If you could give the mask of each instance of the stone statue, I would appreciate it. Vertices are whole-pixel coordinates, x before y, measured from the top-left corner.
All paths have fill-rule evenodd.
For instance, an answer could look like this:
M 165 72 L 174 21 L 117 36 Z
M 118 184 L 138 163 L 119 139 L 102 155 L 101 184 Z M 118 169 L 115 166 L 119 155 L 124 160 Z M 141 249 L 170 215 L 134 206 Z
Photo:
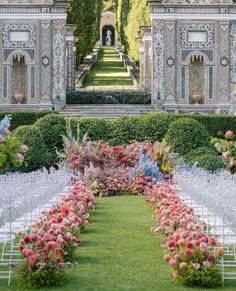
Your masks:
M 111 38 L 112 33 L 108 28 L 107 33 L 106 40 L 106 44 L 107 46 L 111 46 L 112 39 Z

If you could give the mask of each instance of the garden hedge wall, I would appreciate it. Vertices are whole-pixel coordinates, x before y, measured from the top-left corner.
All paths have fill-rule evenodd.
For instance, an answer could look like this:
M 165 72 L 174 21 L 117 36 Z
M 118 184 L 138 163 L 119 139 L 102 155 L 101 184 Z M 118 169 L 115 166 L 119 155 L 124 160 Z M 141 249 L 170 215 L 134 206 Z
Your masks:
M 40 118 L 44 117 L 44 116 L 53 113 L 50 111 L 44 111 L 40 112 L 0 112 L 0 120 L 2 120 L 6 114 L 11 115 L 11 125 L 10 130 L 13 130 L 20 126 L 25 125 L 30 125 L 34 123 Z M 53 112 L 54 113 L 58 113 L 57 112 Z
M 88 133 L 88 137 L 93 141 L 100 140 L 107 142 L 112 146 L 126 144 L 135 140 L 138 141 L 150 140 L 154 142 L 158 140 L 162 140 L 173 122 L 180 118 L 186 117 L 195 119 L 205 126 L 210 136 L 222 136 L 225 131 L 230 129 L 236 133 L 236 117 L 230 116 L 224 116 L 216 115 L 212 116 L 208 115 L 179 115 L 162 112 L 157 112 L 138 117 L 125 117 L 112 121 L 108 121 L 103 119 L 85 118 L 72 119 L 72 128 L 75 135 L 77 132 L 77 124 L 80 124 L 80 139 L 86 133 Z M 12 113 L 12 129 L 13 129 L 21 125 L 31 125 L 38 128 L 43 138 L 47 154 L 47 156 L 43 158 L 43 166 L 49 166 L 58 161 L 56 153 L 56 147 L 58 150 L 62 149 L 62 135 L 65 134 L 66 128 L 64 119 L 61 115 L 55 114 L 47 115 L 51 112 L 28 112 L 24 113 Z M 0 120 L 5 114 L 7 113 L 0 113 Z M 25 138 L 24 134 L 21 139 Z M 206 154 L 212 154 L 207 152 L 206 152 Z M 200 144 L 199 146 L 204 146 Z
M 119 92 L 99 92 L 89 91 L 83 92 L 77 91 L 73 91 L 68 93 L 66 98 L 67 100 L 67 104 L 150 104 L 151 102 L 151 94 L 147 92 L 127 92 L 123 91 Z

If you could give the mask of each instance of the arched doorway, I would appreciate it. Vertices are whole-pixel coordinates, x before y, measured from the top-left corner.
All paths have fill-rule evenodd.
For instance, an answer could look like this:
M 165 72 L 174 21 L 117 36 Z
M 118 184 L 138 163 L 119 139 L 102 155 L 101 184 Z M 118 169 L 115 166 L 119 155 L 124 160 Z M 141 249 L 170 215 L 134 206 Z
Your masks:
M 115 30 L 113 26 L 111 25 L 105 25 L 102 30 L 102 46 L 114 46 L 115 44 Z

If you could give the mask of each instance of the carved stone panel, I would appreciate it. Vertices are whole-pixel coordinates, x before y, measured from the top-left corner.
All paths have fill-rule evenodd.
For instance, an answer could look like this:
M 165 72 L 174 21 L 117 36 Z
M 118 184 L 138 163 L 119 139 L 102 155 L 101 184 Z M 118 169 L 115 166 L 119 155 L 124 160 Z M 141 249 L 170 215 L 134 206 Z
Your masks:
M 181 48 L 186 49 L 210 49 L 214 48 L 214 24 L 184 23 L 182 24 L 181 25 Z
M 50 68 L 51 60 L 51 23 L 49 22 L 42 22 L 41 25 L 41 57 L 40 55 L 41 63 L 41 89 L 40 96 L 42 100 L 50 100 L 51 96 L 51 66 Z
M 157 103 L 164 100 L 164 51 L 165 47 L 164 42 L 164 21 L 157 20 L 153 20 L 153 97 L 154 103 Z
M 66 27 L 66 21 L 64 20 L 54 20 L 53 23 L 53 29 L 52 33 L 53 37 L 53 47 L 52 51 L 53 59 L 52 69 L 53 75 L 53 99 L 61 103 L 64 101 L 65 97 L 65 59 L 66 43 L 65 39 Z
M 176 60 L 175 62 L 176 52 L 176 45 L 174 45 L 176 41 L 175 35 L 176 31 L 176 22 L 166 22 L 165 27 L 165 39 L 166 37 L 165 46 L 166 66 L 166 76 L 168 76 L 165 81 L 165 100 L 168 101 L 175 101 L 176 93 L 176 83 L 175 66 Z
M 218 99 L 219 103 L 224 103 L 229 102 L 229 76 L 230 72 L 229 67 L 229 53 L 230 41 L 229 37 L 230 33 L 230 23 L 228 22 L 222 22 L 220 23 L 219 24 L 218 45 L 218 71 L 217 69 L 218 77 Z
M 36 25 L 32 23 L 28 23 L 30 24 L 7 24 L 3 25 L 2 31 L 3 37 L 3 48 L 10 48 L 14 49 L 21 48 L 35 48 L 36 38 Z

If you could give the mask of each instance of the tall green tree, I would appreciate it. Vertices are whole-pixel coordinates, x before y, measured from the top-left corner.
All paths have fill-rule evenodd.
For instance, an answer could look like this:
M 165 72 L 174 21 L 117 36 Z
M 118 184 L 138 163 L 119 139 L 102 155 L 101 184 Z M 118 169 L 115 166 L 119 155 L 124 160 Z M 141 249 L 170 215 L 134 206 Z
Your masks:
M 76 24 L 76 29 L 75 34 L 78 38 L 76 56 L 77 64 L 79 64 L 83 58 L 90 52 L 96 43 L 99 39 L 99 35 L 100 21 L 103 5 L 103 0 L 71 0 L 69 5 L 68 12 L 68 24 Z

